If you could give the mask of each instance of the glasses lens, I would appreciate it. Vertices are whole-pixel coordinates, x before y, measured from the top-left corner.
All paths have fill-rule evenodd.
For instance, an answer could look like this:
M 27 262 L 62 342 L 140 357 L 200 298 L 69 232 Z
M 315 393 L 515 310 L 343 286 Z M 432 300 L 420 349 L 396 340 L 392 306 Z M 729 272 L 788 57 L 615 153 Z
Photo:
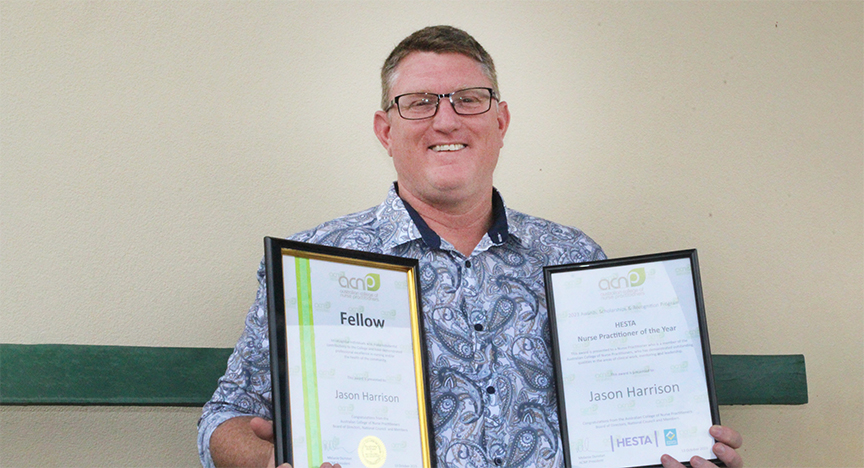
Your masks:
M 408 119 L 421 119 L 430 117 L 435 114 L 438 103 L 438 98 L 435 94 L 419 93 L 400 95 L 397 100 L 397 104 L 401 117 Z
M 452 96 L 452 102 L 457 113 L 464 115 L 468 115 L 481 114 L 487 112 L 491 107 L 491 91 L 486 88 L 470 88 L 455 92 Z

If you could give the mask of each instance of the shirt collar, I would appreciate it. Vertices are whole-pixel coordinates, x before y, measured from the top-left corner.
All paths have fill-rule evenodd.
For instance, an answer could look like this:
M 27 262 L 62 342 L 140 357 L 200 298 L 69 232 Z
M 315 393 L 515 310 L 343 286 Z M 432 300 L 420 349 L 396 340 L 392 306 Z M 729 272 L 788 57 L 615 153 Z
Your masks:
M 487 234 L 493 244 L 498 245 L 505 243 L 509 237 L 508 223 L 505 206 L 502 198 L 499 192 L 493 188 L 492 205 L 493 222 Z M 425 221 L 413 207 L 406 201 L 400 197 L 402 203 L 424 242 L 431 249 L 439 249 L 441 244 L 441 237 L 431 229 Z M 392 190 L 398 195 L 398 183 L 394 182 Z

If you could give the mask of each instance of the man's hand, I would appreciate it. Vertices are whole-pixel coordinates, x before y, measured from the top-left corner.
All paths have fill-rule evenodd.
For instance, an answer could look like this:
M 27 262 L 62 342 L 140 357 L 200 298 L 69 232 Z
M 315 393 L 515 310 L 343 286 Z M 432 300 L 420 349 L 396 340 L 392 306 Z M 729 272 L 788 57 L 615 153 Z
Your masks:
M 274 439 L 273 422 L 257 417 L 255 417 L 249 421 L 249 425 L 254 434 L 261 439 L 273 443 Z M 275 448 L 271 447 L 270 455 L 268 464 L 268 468 L 275 468 Z M 321 465 L 321 468 L 341 468 L 340 464 L 332 465 L 326 462 Z M 290 464 L 285 463 L 278 468 L 291 468 Z
M 254 417 L 249 422 L 250 428 L 257 437 L 270 443 L 273 444 L 274 438 L 273 424 L 272 422 L 259 417 Z M 267 468 L 275 468 L 275 447 L 271 445 Z M 279 468 L 291 468 L 289 464 L 281 464 Z
M 743 468 L 743 460 L 736 451 L 742 444 L 743 440 L 741 435 L 737 432 L 730 428 L 722 426 L 713 426 L 709 429 L 709 433 L 714 437 L 716 442 L 712 448 L 717 457 L 730 468 Z M 664 468 L 683 468 L 683 465 L 669 455 L 665 454 L 661 457 L 661 462 Z M 694 456 L 689 460 L 693 468 L 704 468 L 715 467 L 717 466 L 698 456 Z
M 262 419 L 249 416 L 231 418 L 219 425 L 213 433 L 210 440 L 210 453 L 215 465 L 219 467 L 239 467 L 260 468 L 266 466 L 274 467 L 274 449 L 272 441 L 272 424 Z M 263 439 L 253 430 L 254 426 L 265 432 Z M 270 433 L 269 438 L 266 433 L 268 424 Z M 260 420 L 253 426 L 252 421 L 256 419 Z

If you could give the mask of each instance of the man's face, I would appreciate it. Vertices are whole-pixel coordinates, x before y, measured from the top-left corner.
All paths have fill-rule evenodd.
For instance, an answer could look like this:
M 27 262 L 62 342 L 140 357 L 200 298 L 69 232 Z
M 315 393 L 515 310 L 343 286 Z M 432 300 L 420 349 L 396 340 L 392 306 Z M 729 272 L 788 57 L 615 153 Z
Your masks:
M 506 103 L 493 100 L 491 110 L 483 114 L 463 116 L 456 114 L 448 99 L 442 99 L 435 117 L 423 120 L 406 120 L 400 117 L 395 106 L 387 112 L 377 111 L 375 117 L 375 133 L 393 159 L 401 194 L 406 191 L 427 204 L 439 206 L 451 205 L 483 197 L 491 197 L 492 177 L 509 122 L 509 113 Z M 492 83 L 483 73 L 480 64 L 473 59 L 464 55 L 452 53 L 413 52 L 402 60 L 396 70 L 396 77 L 392 85 L 389 98 L 407 93 L 420 92 L 444 94 L 471 87 L 492 87 Z

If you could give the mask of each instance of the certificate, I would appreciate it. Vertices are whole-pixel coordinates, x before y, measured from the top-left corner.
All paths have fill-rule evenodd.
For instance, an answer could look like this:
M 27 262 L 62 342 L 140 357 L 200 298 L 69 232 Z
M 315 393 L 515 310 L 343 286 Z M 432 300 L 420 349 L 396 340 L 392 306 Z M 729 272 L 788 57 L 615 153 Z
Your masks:
M 696 250 L 659 254 L 544 268 L 557 384 L 560 424 L 566 467 L 629 467 L 660 466 L 660 458 L 665 452 L 683 462 L 695 455 L 717 462 L 711 449 L 715 441 L 707 430 L 719 422 Z
M 296 468 L 317 467 L 323 462 L 339 463 L 344 468 L 371 468 L 390 467 L 423 468 L 431 466 L 431 424 L 425 372 L 425 350 L 420 315 L 417 260 L 308 244 L 267 237 L 265 241 L 275 450 L 277 466 L 286 461 Z

